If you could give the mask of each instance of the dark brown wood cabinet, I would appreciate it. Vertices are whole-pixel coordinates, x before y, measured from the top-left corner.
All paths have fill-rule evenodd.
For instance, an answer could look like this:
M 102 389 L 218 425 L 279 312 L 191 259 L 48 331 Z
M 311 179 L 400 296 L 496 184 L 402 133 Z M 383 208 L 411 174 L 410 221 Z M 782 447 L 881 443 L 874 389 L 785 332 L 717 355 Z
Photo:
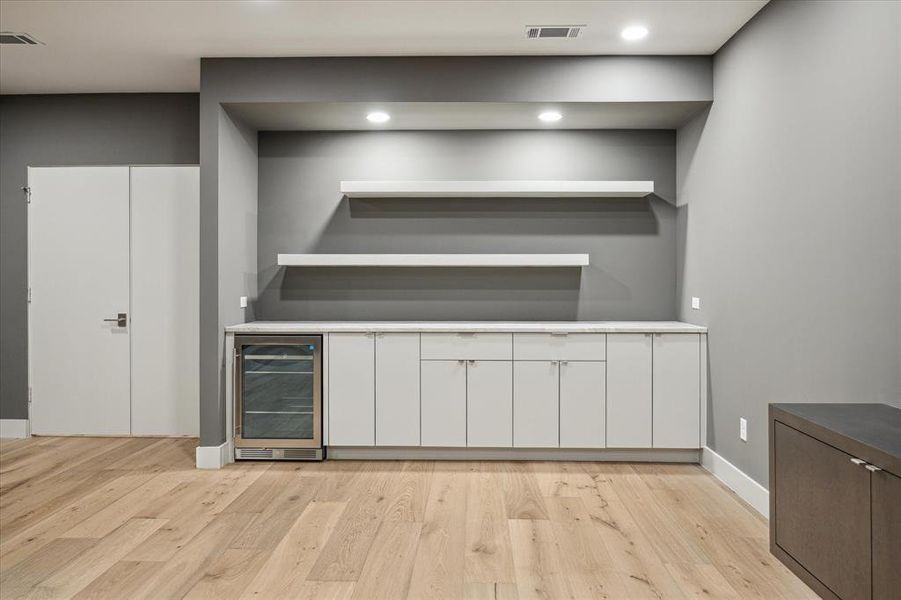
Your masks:
M 884 470 L 871 473 L 872 539 L 872 578 L 873 598 L 880 600 L 901 598 L 901 477 Z
M 770 551 L 824 598 L 848 600 L 884 600 L 901 598 L 901 478 L 901 410 L 884 405 L 811 404 L 797 405 L 770 405 Z

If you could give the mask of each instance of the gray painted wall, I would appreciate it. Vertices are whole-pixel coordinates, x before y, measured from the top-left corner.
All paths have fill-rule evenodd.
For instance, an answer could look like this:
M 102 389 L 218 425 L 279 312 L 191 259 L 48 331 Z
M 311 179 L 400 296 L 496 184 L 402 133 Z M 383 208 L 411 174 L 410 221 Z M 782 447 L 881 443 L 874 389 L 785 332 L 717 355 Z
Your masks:
M 197 164 L 199 160 L 198 94 L 103 94 L 99 95 L 0 96 L 0 417 L 7 419 L 27 419 L 27 311 L 26 298 L 27 276 L 27 211 L 21 187 L 26 184 L 27 166 L 114 164 Z
M 338 320 L 492 320 L 674 319 L 675 315 L 675 209 L 672 204 L 675 194 L 675 131 L 387 131 L 379 132 L 305 132 L 259 133 L 259 299 L 254 310 L 259 318 L 271 320 L 333 319 Z M 411 199 L 347 200 L 338 192 L 341 179 L 621 179 L 654 180 L 659 198 L 621 200 L 567 199 Z M 286 268 L 275 265 L 278 252 L 359 253 L 590 253 L 591 266 L 583 269 L 410 269 Z
M 678 165 L 680 209 L 679 312 L 681 319 L 710 326 L 710 369 L 709 446 L 759 482 L 767 486 L 767 404 L 771 402 L 879 402 L 901 404 L 901 310 L 899 215 L 901 209 L 899 96 L 901 3 L 776 1 L 767 6 L 716 55 L 714 63 L 714 102 L 709 111 L 678 132 Z M 748 443 L 738 440 L 739 416 L 749 418 Z M 690 311 L 690 296 L 700 296 L 702 311 Z
M 227 180 L 219 158 L 225 154 L 242 155 L 234 146 L 243 144 L 239 137 L 222 134 L 220 116 L 223 104 L 246 102 L 349 102 L 430 101 L 515 102 L 528 101 L 551 102 L 579 101 L 594 102 L 709 102 L 712 98 L 711 58 L 705 56 L 617 57 L 461 57 L 202 59 L 200 103 L 201 219 L 200 343 L 201 445 L 218 445 L 225 440 L 222 327 L 232 315 L 219 313 L 222 306 L 232 306 L 234 290 L 249 290 L 243 265 L 221 265 L 220 241 L 243 230 L 239 227 L 246 217 L 241 198 L 220 194 Z M 232 238 L 227 241 L 247 246 L 250 238 Z M 223 202 L 236 202 L 236 206 L 223 206 Z M 249 319 L 247 311 L 238 321 Z

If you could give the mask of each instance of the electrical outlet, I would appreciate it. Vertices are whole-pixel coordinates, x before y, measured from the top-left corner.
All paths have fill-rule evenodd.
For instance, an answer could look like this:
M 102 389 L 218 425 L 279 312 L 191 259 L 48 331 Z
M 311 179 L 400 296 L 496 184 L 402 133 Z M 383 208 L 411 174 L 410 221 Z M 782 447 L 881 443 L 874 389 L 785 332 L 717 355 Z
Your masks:
M 691 308 L 694 310 L 700 310 L 700 298 L 698 297 L 692 297 L 691 300 Z
M 248 297 L 246 296 L 241 296 L 239 300 L 239 307 L 242 308 L 247 308 L 248 304 Z
M 740 418 L 740 427 L 739 436 L 741 441 L 747 442 L 747 420 L 744 418 Z

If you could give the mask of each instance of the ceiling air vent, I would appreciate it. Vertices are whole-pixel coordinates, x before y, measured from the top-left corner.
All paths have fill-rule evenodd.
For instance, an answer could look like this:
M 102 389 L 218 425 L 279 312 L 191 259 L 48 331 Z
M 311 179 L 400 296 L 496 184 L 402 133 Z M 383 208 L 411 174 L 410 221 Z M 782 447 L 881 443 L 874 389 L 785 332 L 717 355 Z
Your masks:
M 0 32 L 0 44 L 36 45 L 43 45 L 41 42 L 29 34 L 24 33 Z
M 584 25 L 550 25 L 546 26 L 526 26 L 526 37 L 529 39 L 574 39 L 578 37 L 586 26 Z

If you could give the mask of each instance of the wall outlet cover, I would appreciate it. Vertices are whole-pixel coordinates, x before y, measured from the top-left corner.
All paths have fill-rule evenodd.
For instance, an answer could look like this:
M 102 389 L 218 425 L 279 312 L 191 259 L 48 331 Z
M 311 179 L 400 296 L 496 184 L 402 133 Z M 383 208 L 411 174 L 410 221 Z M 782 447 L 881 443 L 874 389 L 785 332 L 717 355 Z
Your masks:
M 741 441 L 747 442 L 747 420 L 744 418 L 740 418 L 740 427 L 739 436 Z
M 691 308 L 694 310 L 700 310 L 700 298 L 698 297 L 692 297 L 691 300 Z
M 246 296 L 241 296 L 239 300 L 239 304 L 240 308 L 247 308 L 248 304 L 248 297 Z

